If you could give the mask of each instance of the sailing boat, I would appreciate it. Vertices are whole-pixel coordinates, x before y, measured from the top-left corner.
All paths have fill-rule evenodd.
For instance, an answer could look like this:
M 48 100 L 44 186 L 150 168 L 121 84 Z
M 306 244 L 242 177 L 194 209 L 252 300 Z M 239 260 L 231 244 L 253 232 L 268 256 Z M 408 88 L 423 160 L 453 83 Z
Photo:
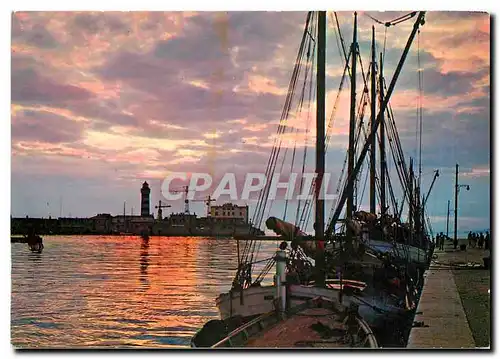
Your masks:
M 363 346 L 374 347 L 378 346 L 367 320 L 393 313 L 397 314 L 408 309 L 399 297 L 383 296 L 383 302 L 372 295 L 368 298 L 362 297 L 368 286 L 364 281 L 346 279 L 341 270 L 339 278 L 328 278 L 326 257 L 332 254 L 325 250 L 326 239 L 331 239 L 333 234 L 329 225 L 325 234 L 324 203 L 319 194 L 325 169 L 325 80 L 326 12 L 319 12 L 317 24 L 317 65 L 316 148 L 315 217 L 315 236 L 308 236 L 296 226 L 272 217 L 265 222 L 283 241 L 274 259 L 277 270 L 274 285 L 261 286 L 262 275 L 252 282 L 251 273 L 253 254 L 248 262 L 241 261 L 231 290 L 215 299 L 221 315 L 221 321 L 210 321 L 193 337 L 192 346 L 269 346 L 290 347 L 302 345 L 336 347 Z M 345 247 L 332 252 L 338 256 L 329 259 L 330 263 L 345 265 L 345 257 L 357 251 L 360 244 L 368 244 L 357 239 L 357 233 L 351 229 L 358 223 L 352 218 L 353 183 L 375 135 L 414 37 L 423 20 L 425 12 L 420 12 L 378 114 L 374 120 L 370 134 L 356 163 L 351 155 L 349 159 L 349 176 L 332 223 L 336 223 L 341 209 L 347 200 L 347 233 L 340 242 Z M 351 132 L 355 113 L 356 17 L 355 13 L 355 28 L 352 49 Z M 303 258 L 295 258 L 302 268 L 291 265 L 285 266 L 285 251 L 288 241 L 292 243 L 292 248 Z M 299 54 L 304 51 L 305 38 L 311 34 L 310 24 L 313 14 L 309 11 Z M 257 241 L 265 239 L 261 237 L 253 239 L 246 247 L 254 249 Z M 305 257 L 314 258 L 314 266 L 304 266 L 308 261 Z M 291 334 L 292 328 L 301 328 L 300 333 Z M 259 200 L 266 199 L 265 192 Z M 330 334 L 317 334 L 322 331 Z M 348 143 L 353 146 L 352 138 Z M 264 331 L 266 339 L 262 339 Z

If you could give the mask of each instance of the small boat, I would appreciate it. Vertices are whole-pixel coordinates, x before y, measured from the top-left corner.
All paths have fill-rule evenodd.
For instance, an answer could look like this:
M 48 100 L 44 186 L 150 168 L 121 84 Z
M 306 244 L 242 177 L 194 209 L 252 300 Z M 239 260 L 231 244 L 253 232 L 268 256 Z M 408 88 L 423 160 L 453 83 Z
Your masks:
M 224 322 L 218 323 L 220 333 L 214 333 L 215 325 L 207 323 L 191 340 L 191 347 L 202 347 L 208 336 L 223 336 L 220 340 L 208 347 L 215 348 L 232 347 L 281 348 L 304 347 L 333 348 L 350 348 L 355 347 L 378 348 L 378 343 L 371 329 L 358 313 L 358 307 L 353 304 L 342 310 L 337 301 L 318 296 L 285 311 L 275 310 L 262 314 L 224 335 L 227 328 Z
M 42 242 L 39 243 L 29 244 L 29 248 L 31 252 L 38 253 L 42 253 L 44 247 Z
M 41 237 L 37 235 L 27 236 L 27 241 L 26 241 L 31 252 L 38 253 L 42 253 L 44 246 L 42 237 Z

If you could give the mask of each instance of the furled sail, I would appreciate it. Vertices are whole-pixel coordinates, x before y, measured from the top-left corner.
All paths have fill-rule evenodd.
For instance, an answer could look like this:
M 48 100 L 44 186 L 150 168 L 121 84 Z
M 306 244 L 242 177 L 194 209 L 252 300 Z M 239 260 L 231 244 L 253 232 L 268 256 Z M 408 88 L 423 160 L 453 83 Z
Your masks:
M 269 217 L 266 221 L 266 225 L 268 229 L 272 230 L 279 236 L 283 237 L 283 240 L 290 241 L 295 244 L 301 247 L 305 254 L 311 258 L 314 258 L 317 248 L 317 243 L 312 236 L 309 236 L 298 227 L 293 224 L 279 219 L 275 217 Z

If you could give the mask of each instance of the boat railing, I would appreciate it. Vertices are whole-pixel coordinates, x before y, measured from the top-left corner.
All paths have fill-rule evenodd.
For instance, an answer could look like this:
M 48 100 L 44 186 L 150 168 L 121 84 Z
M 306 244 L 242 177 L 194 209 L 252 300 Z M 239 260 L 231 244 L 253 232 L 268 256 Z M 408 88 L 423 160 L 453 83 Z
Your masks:
M 262 322 L 267 319 L 277 315 L 276 311 L 272 311 L 263 314 L 260 316 L 237 328 L 228 334 L 225 338 L 215 344 L 210 348 L 218 348 L 222 347 L 227 346 L 231 347 L 233 343 L 232 342 L 238 335 L 243 334 L 248 340 L 249 334 L 249 329 L 257 326 L 260 331 L 262 328 Z
M 365 342 L 363 344 L 368 341 L 368 347 L 371 348 L 379 348 L 378 343 L 375 335 L 369 326 L 363 319 L 358 317 L 356 320 L 358 325 L 365 334 L 366 336 Z

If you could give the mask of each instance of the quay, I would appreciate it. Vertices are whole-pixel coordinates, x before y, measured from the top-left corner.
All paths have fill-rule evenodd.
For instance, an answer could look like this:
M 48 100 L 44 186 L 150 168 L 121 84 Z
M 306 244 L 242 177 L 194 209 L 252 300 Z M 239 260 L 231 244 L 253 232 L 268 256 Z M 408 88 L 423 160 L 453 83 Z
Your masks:
M 24 236 L 12 236 L 11 234 L 11 243 L 27 243 L 27 238 Z
M 466 244 L 467 240 L 461 240 L 457 249 L 453 248 L 452 241 L 445 241 L 444 250 L 435 249 L 433 261 L 425 274 L 424 284 L 407 345 L 407 349 L 460 349 L 486 347 L 490 346 L 491 338 L 490 321 L 491 323 L 490 270 L 483 267 L 483 257 L 489 255 L 489 251 L 477 248 L 468 248 L 464 251 L 459 250 L 461 244 Z

